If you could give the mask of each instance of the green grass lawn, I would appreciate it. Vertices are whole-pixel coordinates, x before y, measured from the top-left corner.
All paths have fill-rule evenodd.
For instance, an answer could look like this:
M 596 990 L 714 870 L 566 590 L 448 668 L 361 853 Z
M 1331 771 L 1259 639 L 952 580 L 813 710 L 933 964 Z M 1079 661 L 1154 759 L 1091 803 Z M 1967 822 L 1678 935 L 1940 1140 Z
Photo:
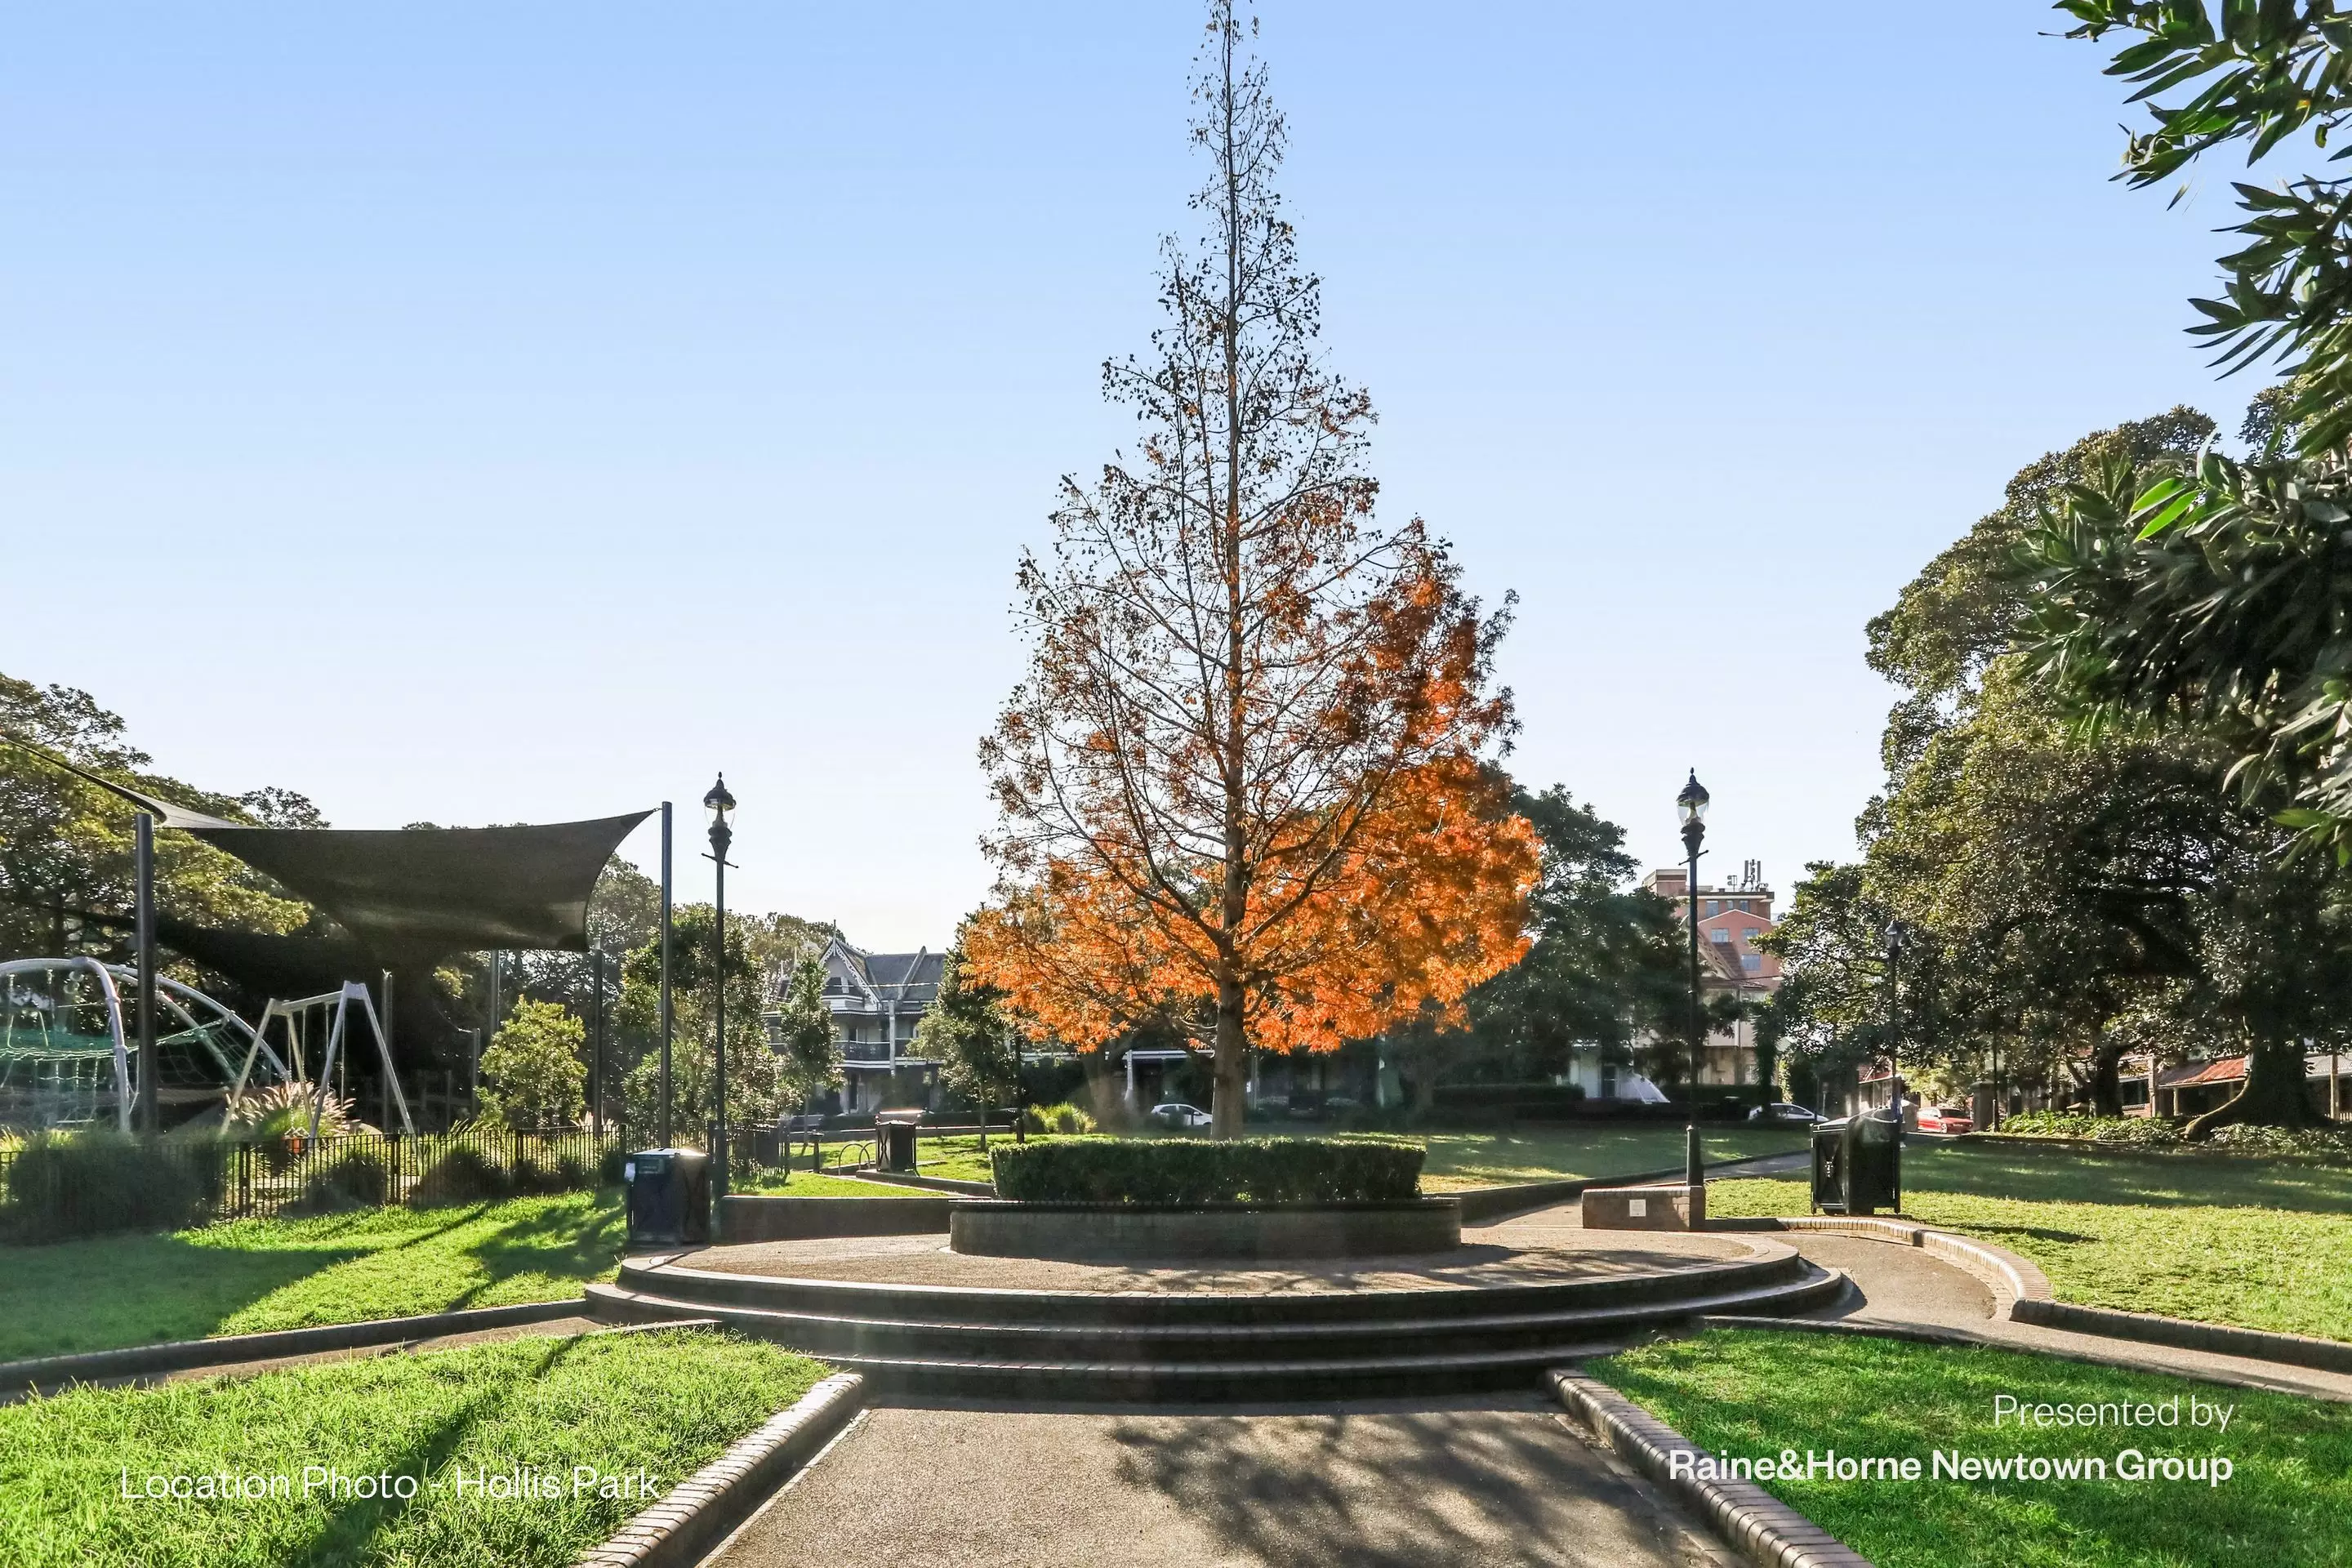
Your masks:
M 1783 1450 L 1919 1459 L 1922 1479 L 1765 1480 L 1765 1487 L 1874 1563 L 1908 1568 L 2178 1568 L 2201 1564 L 2352 1564 L 2352 1405 L 2210 1385 L 2009 1352 L 1800 1333 L 1723 1331 L 1663 1342 L 1589 1364 L 1587 1370 L 1643 1405 L 1699 1447 L 1724 1457 L 1778 1458 Z M 2189 1458 L 2228 1457 L 2235 1473 L 2220 1487 L 2184 1480 L 1967 1480 L 1933 1478 L 1932 1455 L 2101 1457 L 2113 1469 L 2123 1449 Z M 2003 1393 L 2032 1404 L 2154 1404 L 2193 1397 L 2236 1406 L 2226 1435 L 2179 1426 L 1994 1428 L 1994 1399 Z
M 788 1177 L 772 1167 L 758 1168 L 737 1179 L 733 1190 L 748 1194 L 808 1197 L 900 1197 L 920 1195 L 916 1189 L 824 1173 L 813 1174 L 804 1169 L 793 1170 Z
M 1526 1182 L 1625 1175 L 1680 1166 L 1685 1153 L 1685 1130 L 1679 1126 L 1593 1122 L 1493 1131 L 1412 1133 L 1429 1149 L 1422 1184 L 1426 1192 L 1443 1192 Z M 1703 1148 L 1707 1160 L 1719 1160 L 1799 1151 L 1806 1147 L 1806 1134 L 1787 1129 L 1727 1126 L 1702 1129 Z M 919 1174 L 962 1180 L 991 1181 L 975 1136 L 920 1141 Z M 1252 1135 L 1284 1133 L 1277 1128 L 1251 1128 Z
M 603 1478 L 649 1469 L 665 1491 L 803 1392 L 826 1370 L 819 1363 L 764 1343 L 686 1331 L 524 1340 L 473 1348 L 314 1365 L 244 1378 L 174 1384 L 146 1390 L 81 1390 L 0 1408 L 0 1559 L 16 1568 L 285 1567 L 330 1564 L 414 1568 L 475 1563 L 509 1568 L 562 1568 L 658 1497 L 602 1496 Z M 226 1473 L 239 1477 L 286 1477 L 288 1496 L 246 1500 L 122 1497 L 147 1489 L 147 1477 Z M 414 1498 L 376 1500 L 304 1489 L 306 1466 L 357 1476 L 415 1477 Z M 455 1478 L 506 1474 L 526 1465 L 558 1479 L 555 1499 L 505 1500 L 456 1488 Z M 573 1465 L 594 1466 L 600 1479 L 581 1493 L 572 1489 Z
M 436 1209 L 384 1208 L 299 1219 L 247 1220 L 169 1234 L 113 1236 L 39 1247 L 0 1248 L 0 1361 L 215 1335 L 295 1328 L 576 1296 L 584 1281 L 611 1276 L 625 1233 L 614 1192 L 522 1198 Z
M 1686 1135 L 1682 1126 L 1592 1122 L 1486 1132 L 1432 1132 L 1423 1137 L 1429 1150 L 1423 1186 L 1433 1191 L 1550 1180 L 1621 1176 L 1682 1166 Z M 1733 1125 L 1701 1128 L 1704 1158 L 1715 1161 L 1800 1151 L 1807 1147 L 1807 1135 L 1800 1131 Z
M 1986 1238 L 2029 1258 L 2046 1271 L 2060 1300 L 2352 1342 L 2352 1171 L 2302 1163 L 2091 1154 L 1912 1142 L 1905 1152 L 1905 1215 Z M 1717 1182 L 1709 1188 L 1709 1213 L 1725 1216 L 1806 1214 L 1809 1197 L 1803 1182 L 1748 1180 Z

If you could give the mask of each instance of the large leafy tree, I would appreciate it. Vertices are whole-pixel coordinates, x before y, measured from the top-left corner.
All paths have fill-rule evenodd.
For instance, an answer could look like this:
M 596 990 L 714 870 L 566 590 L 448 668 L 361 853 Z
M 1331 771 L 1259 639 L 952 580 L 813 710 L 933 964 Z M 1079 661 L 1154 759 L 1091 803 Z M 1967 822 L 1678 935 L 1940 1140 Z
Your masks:
M 1302 268 L 1274 184 L 1286 134 L 1227 0 L 1216 0 L 1196 86 L 1193 138 L 1212 169 L 1193 205 L 1208 231 L 1198 246 L 1166 245 L 1160 299 L 1169 317 L 1148 356 L 1106 366 L 1106 393 L 1136 410 L 1143 437 L 1089 486 L 1066 480 L 1049 560 L 1024 559 L 1018 580 L 1031 667 L 982 750 L 1002 816 L 987 845 L 1002 873 L 996 905 L 966 932 L 966 959 L 1035 1030 L 1093 1049 L 1150 1020 L 1168 1020 L 1214 1048 L 1216 1132 L 1239 1132 L 1249 1047 L 1328 1048 L 1430 1010 L 1458 1026 L 1463 994 L 1520 956 L 1525 894 L 1537 871 L 1536 838 L 1483 763 L 1513 724 L 1508 693 L 1489 690 L 1489 661 L 1505 623 L 1462 593 L 1457 566 L 1418 521 L 1384 531 L 1371 519 L 1377 486 L 1363 466 L 1371 405 L 1331 372 L 1318 347 L 1319 281 Z
M 133 899 L 132 807 L 17 746 L 0 745 L 0 958 L 87 953 L 119 962 L 130 958 L 130 932 L 121 923 L 85 923 L 82 915 L 124 916 Z M 128 742 L 123 721 L 83 691 L 60 686 L 41 687 L 0 674 L 0 731 L 150 793 L 232 820 L 293 826 L 322 825 L 310 802 L 289 791 L 265 788 L 236 798 L 206 792 L 150 771 L 151 757 Z M 313 919 L 308 906 L 226 853 L 184 834 L 164 832 L 156 840 L 157 902 L 163 912 L 210 926 L 275 933 L 301 930 Z
M 778 988 L 772 1044 L 779 1056 L 785 1097 L 790 1101 L 804 1105 L 812 1096 L 842 1083 L 845 1071 L 832 1015 L 824 996 L 825 971 L 820 956 L 812 951 L 800 956 Z
M 1024 1040 L 1003 1008 L 1004 994 L 978 976 L 966 960 L 963 930 L 945 956 L 938 1000 L 919 1023 L 914 1038 L 918 1054 L 940 1061 L 942 1080 L 950 1089 L 983 1109 L 1017 1104 L 1022 1095 L 1021 1058 Z
M 1776 941 L 1792 967 L 1773 1017 L 1804 1054 L 1899 1047 L 1905 1065 L 1973 1078 L 1999 1054 L 2004 1077 L 2079 1078 L 2100 1110 L 2119 1109 L 2116 1065 L 2126 1050 L 2202 1043 L 2253 1052 L 2248 1093 L 2206 1122 L 2300 1116 L 2300 1036 L 2325 1033 L 2346 950 L 2312 918 L 2322 901 L 2314 871 L 2275 865 L 2285 834 L 2221 787 L 2227 759 L 2207 728 L 2126 721 L 2087 734 L 2051 693 L 2036 655 L 2011 652 L 2043 611 L 2013 564 L 2052 515 L 2110 475 L 2186 476 L 2212 426 L 2194 411 L 2181 409 L 2095 434 L 2021 470 L 2001 506 L 1922 573 L 1871 626 L 1871 662 L 1902 689 L 1882 742 L 1888 786 L 1863 815 L 1864 863 L 1815 873 Z M 1899 1002 L 1890 1015 L 1884 952 L 1886 924 L 1899 919 L 1912 931 Z M 2270 944 L 2300 989 L 2280 991 L 2260 983 L 2242 953 Z
M 1624 831 L 1555 785 L 1538 793 L 1514 791 L 1513 808 L 1535 827 L 1541 844 L 1540 876 L 1528 901 L 1532 946 L 1517 963 L 1478 986 L 1468 997 L 1473 1049 L 1503 1058 L 1514 1077 L 1531 1079 L 1564 1071 L 1577 1049 L 1594 1049 L 1612 1061 L 1631 1063 L 1637 1041 L 1677 1037 L 1687 1030 L 1688 981 L 1680 929 L 1668 900 L 1627 885 L 1639 867 L 1623 847 Z M 1425 1070 L 1415 1077 L 1416 1088 L 1433 1087 L 1437 1073 Z M 1423 1049 L 1441 1049 L 1448 1037 L 1435 1033 Z
M 714 952 L 715 910 L 709 904 L 688 904 L 675 910 L 672 960 L 673 1013 L 672 1082 L 674 1134 L 698 1141 L 716 1115 L 716 1004 L 723 984 L 726 1005 L 730 1122 L 737 1126 L 772 1120 L 797 1104 L 762 1017 L 768 1004 L 767 971 L 752 957 L 754 922 L 730 913 L 723 961 Z M 645 1054 L 626 1071 L 624 1086 L 627 1118 L 633 1128 L 651 1130 L 657 1126 L 660 1074 L 657 1040 L 660 952 L 658 936 L 629 953 L 624 963 L 620 1016 L 634 1037 L 647 1043 Z
M 2237 184 L 2243 246 L 2224 258 L 2221 297 L 2192 301 L 2204 319 L 2195 329 L 2232 369 L 2275 361 L 2286 376 L 2280 396 L 2253 427 L 2263 449 L 2247 461 L 2208 451 L 2188 475 L 2116 463 L 2070 489 L 2031 541 L 2039 592 L 2029 639 L 2039 677 L 2076 710 L 2105 720 L 2154 719 L 2205 731 L 2231 748 L 2234 786 L 2341 863 L 2352 862 L 2352 271 L 2344 259 L 2352 223 L 2352 180 L 2303 172 L 2345 156 L 2344 147 L 2320 159 L 2352 109 L 2352 23 L 2328 0 L 2254 4 L 2242 0 L 2064 0 L 2077 38 L 2121 41 L 2108 68 L 2150 106 L 2153 128 L 2130 137 L 2123 176 L 2138 186 L 2165 182 L 2209 153 L 2242 146 L 2249 164 L 2281 162 L 2295 171 L 2276 184 Z

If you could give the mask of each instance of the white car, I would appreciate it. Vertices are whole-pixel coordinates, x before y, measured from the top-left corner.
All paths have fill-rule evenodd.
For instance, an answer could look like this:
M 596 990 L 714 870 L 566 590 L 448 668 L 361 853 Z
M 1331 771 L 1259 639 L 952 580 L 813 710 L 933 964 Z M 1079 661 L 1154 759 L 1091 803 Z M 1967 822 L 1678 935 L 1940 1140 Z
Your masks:
M 1808 1125 L 1826 1120 L 1818 1113 L 1801 1105 L 1780 1102 L 1756 1107 L 1748 1113 L 1748 1120 L 1752 1122 L 1774 1121 L 1797 1125 Z
M 1152 1108 L 1149 1114 L 1151 1121 L 1166 1127 L 1186 1130 L 1204 1129 L 1212 1126 L 1213 1119 L 1210 1113 L 1184 1102 L 1167 1102 Z

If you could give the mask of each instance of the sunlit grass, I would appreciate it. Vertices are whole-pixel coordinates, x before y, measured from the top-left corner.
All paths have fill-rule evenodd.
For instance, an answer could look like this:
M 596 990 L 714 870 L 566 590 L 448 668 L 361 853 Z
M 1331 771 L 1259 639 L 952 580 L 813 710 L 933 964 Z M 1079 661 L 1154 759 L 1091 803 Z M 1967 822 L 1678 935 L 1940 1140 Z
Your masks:
M 41 1247 L 0 1248 L 0 1360 L 549 1300 L 576 1295 L 585 1280 L 610 1277 L 620 1255 L 625 1230 L 615 1193 L 529 1197 L 424 1210 L 392 1207 L 297 1219 L 254 1219 L 163 1235 L 112 1236 Z
M 1718 1455 L 1776 1458 L 1783 1452 L 1917 1458 L 1923 1479 L 1766 1480 L 1766 1488 L 1871 1561 L 1907 1568 L 2185 1568 L 2199 1565 L 2352 1563 L 2352 1406 L 2205 1384 L 2007 1352 L 1742 1329 L 1659 1343 L 1589 1364 L 1586 1370 L 1626 1393 L 1700 1447 Z M 2096 1456 L 2113 1468 L 2123 1448 L 2184 1457 L 2227 1456 L 2235 1472 L 2221 1487 L 2183 1480 L 1967 1481 L 1932 1477 L 1936 1451 L 1989 1458 Z M 1998 1394 L 2033 1404 L 2160 1405 L 2177 1397 L 2185 1414 L 2191 1398 L 2235 1406 L 2226 1435 L 2191 1426 L 2025 1428 L 1993 1425 Z
M 1910 1218 L 1981 1237 L 2029 1258 L 2046 1272 L 2059 1299 L 2083 1304 L 2352 1341 L 2352 1171 L 2300 1163 L 2088 1154 L 1913 1142 L 1905 1150 L 1905 1214 Z M 1806 1214 L 1809 1194 L 1803 1181 L 1719 1181 L 1709 1187 L 1709 1212 L 1719 1216 Z
M 602 1477 L 648 1469 L 667 1489 L 806 1390 L 826 1369 L 772 1345 L 715 1334 L 670 1330 L 655 1333 L 521 1340 L 475 1348 L 313 1365 L 246 1378 L 180 1383 L 147 1390 L 82 1388 L 0 1409 L 0 1560 L 16 1568 L 290 1568 L 348 1563 L 404 1568 L 477 1563 L 508 1568 L 562 1568 L 657 1498 L 602 1494 Z M 287 1476 L 288 1497 L 228 1501 L 122 1497 L 146 1489 L 148 1477 Z M 305 1466 L 359 1475 L 417 1477 L 414 1500 L 302 1495 Z M 556 1496 L 519 1500 L 456 1490 L 454 1476 L 508 1473 L 526 1465 L 560 1479 Z M 593 1466 L 600 1477 L 583 1492 L 572 1489 L 573 1465 Z

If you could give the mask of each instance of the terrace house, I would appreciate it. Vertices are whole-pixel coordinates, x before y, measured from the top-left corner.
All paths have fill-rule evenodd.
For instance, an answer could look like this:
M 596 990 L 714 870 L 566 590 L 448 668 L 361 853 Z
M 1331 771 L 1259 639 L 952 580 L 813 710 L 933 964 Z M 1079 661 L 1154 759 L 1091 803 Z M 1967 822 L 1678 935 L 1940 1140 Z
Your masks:
M 912 1042 L 918 1024 L 938 999 L 945 954 L 924 948 L 910 953 L 876 953 L 855 948 L 836 936 L 829 941 L 823 956 L 825 976 L 823 990 L 845 1065 L 843 1111 L 859 1114 L 889 1106 L 929 1106 L 935 1091 L 940 1063 L 915 1054 Z

